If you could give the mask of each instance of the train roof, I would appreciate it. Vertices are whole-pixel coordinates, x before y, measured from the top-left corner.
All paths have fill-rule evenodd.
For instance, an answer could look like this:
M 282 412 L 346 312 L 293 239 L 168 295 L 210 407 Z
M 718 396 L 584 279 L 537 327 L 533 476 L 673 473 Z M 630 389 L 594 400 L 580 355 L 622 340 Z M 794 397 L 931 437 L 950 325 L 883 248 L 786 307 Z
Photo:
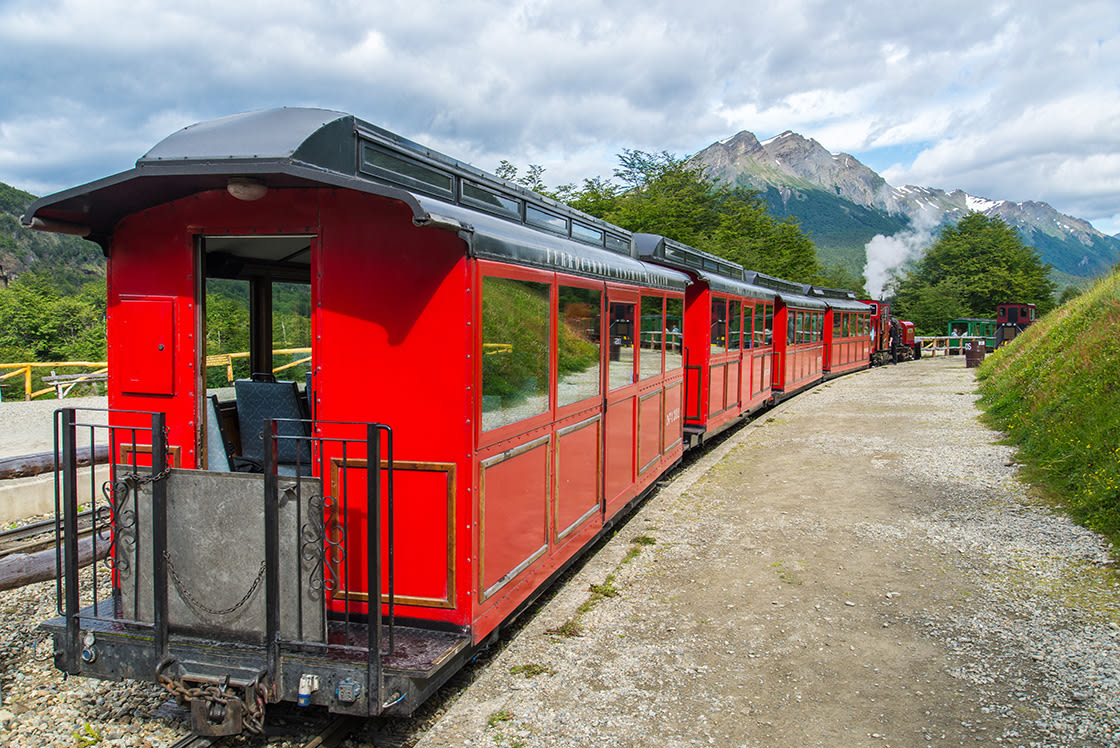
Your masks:
M 773 290 L 750 284 L 743 280 L 745 273 L 741 265 L 656 234 L 634 233 L 633 244 L 640 259 L 683 270 L 707 282 L 712 290 L 744 297 L 761 299 L 773 302 L 777 295 Z
M 20 221 L 26 226 L 58 233 L 77 234 L 106 245 L 116 224 L 127 215 L 203 191 L 232 189 L 234 180 L 249 180 L 270 189 L 328 186 L 375 194 L 401 201 L 411 209 L 414 223 L 459 232 L 475 256 L 562 270 L 581 275 L 683 290 L 689 281 L 685 274 L 639 261 L 633 249 L 629 232 L 340 111 L 305 108 L 283 108 L 239 114 L 191 125 L 165 138 L 140 158 L 133 169 L 34 201 Z
M 775 291 L 778 299 L 788 306 L 813 309 L 827 309 L 827 304 L 822 300 L 811 296 L 812 285 L 782 279 L 755 271 L 746 271 L 744 280 L 748 283 Z
M 823 299 L 828 306 L 834 310 L 867 312 L 869 308 L 866 304 L 858 300 L 854 292 L 848 290 L 819 286 L 812 286 L 810 292 L 812 296 Z

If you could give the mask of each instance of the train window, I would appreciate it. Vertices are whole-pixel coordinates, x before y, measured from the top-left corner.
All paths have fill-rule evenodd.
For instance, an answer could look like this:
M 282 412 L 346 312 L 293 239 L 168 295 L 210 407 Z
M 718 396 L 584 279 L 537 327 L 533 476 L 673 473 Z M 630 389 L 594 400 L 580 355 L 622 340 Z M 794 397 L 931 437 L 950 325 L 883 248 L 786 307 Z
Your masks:
M 680 369 L 683 365 L 682 350 L 683 302 L 679 299 L 668 298 L 666 302 L 665 323 L 666 336 L 665 349 L 665 371 L 669 372 Z
M 571 232 L 572 238 L 599 246 L 603 246 L 603 231 L 582 224 L 578 222 L 573 222 Z
M 521 201 L 476 185 L 463 180 L 461 188 L 463 202 L 486 210 L 520 220 Z
M 660 375 L 662 371 L 662 353 L 666 331 L 663 316 L 663 299 L 659 297 L 643 296 L 641 300 L 641 312 L 639 362 L 639 379 L 646 379 Z
M 712 302 L 712 308 L 710 334 L 710 345 L 713 353 L 722 352 L 726 349 L 727 339 L 727 303 L 726 299 L 718 298 L 714 298 Z
M 383 176 L 393 181 L 453 199 L 453 179 L 451 175 L 413 161 L 396 156 L 367 144 L 362 149 L 362 172 Z
M 600 394 L 601 348 L 600 336 L 601 324 L 601 290 L 566 286 L 560 286 L 558 292 L 558 371 L 557 398 L 559 406 L 575 403 Z
M 755 347 L 756 343 L 754 336 L 754 327 L 756 311 L 757 308 L 753 302 L 744 302 L 742 311 L 743 315 L 742 320 L 743 327 L 742 342 L 742 348 L 747 349 Z
M 846 313 L 833 311 L 833 329 L 832 333 L 834 338 L 847 336 Z
M 311 369 L 311 290 L 309 284 L 272 282 L 272 370 L 276 381 L 293 381 L 303 385 L 306 381 L 306 375 Z
M 634 383 L 634 362 L 635 358 L 634 327 L 635 304 L 611 303 L 609 337 L 610 341 L 608 374 L 610 388 L 614 389 Z
M 786 315 L 787 321 L 787 345 L 791 345 L 795 344 L 796 338 L 796 312 L 792 310 L 787 309 Z
M 760 303 L 756 303 L 754 309 L 754 332 L 752 340 L 752 347 L 759 347 L 767 344 L 766 341 L 767 330 L 769 326 L 766 321 L 765 316 L 767 305 Z
M 736 300 L 731 300 L 729 304 L 728 348 L 731 350 L 739 350 L 741 346 L 742 303 Z
M 773 304 L 766 304 L 763 326 L 763 345 L 767 346 L 772 345 L 773 341 L 774 313 L 774 308 Z
M 525 219 L 527 223 L 547 230 L 563 234 L 568 234 L 568 220 L 564 217 L 541 209 L 531 205 L 527 205 Z
M 630 240 L 625 238 L 610 234 L 607 234 L 605 244 L 607 249 L 618 253 L 630 255 Z
M 250 349 L 250 291 L 249 282 L 245 280 L 219 279 L 210 278 L 206 283 L 206 327 L 205 332 L 208 363 L 206 370 L 206 384 L 209 390 L 232 386 L 233 379 L 250 378 L 251 370 L 248 353 Z M 219 365 L 228 361 L 226 368 Z M 220 363 L 210 367 L 209 362 Z
M 549 407 L 550 333 L 550 284 L 495 277 L 484 277 L 482 289 L 482 429 L 489 430 L 547 412 Z

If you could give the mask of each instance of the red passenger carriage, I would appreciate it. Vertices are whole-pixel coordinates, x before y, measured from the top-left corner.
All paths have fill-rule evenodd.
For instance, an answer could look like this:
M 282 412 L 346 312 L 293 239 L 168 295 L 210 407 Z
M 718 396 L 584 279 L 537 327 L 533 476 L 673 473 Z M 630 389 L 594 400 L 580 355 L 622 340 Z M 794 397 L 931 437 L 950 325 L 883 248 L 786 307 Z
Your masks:
M 857 300 L 854 293 L 845 290 L 814 286 L 811 293 L 815 297 L 822 298 L 828 305 L 824 320 L 824 357 L 823 370 L 826 379 L 870 366 L 871 342 L 870 325 L 871 309 L 865 304 Z
M 634 241 L 640 259 L 687 272 L 691 282 L 686 290 L 683 324 L 685 371 L 684 430 L 694 444 L 709 438 L 770 402 L 772 397 L 773 346 L 772 333 L 776 292 L 744 281 L 745 272 L 740 265 L 657 235 L 636 233 Z
M 215 735 L 259 728 L 267 703 L 291 701 L 364 716 L 410 713 L 650 488 L 684 453 L 687 431 L 696 442 L 770 402 L 821 380 L 827 340 L 831 373 L 856 366 L 846 345 L 860 342 L 859 324 L 830 337 L 827 314 L 860 315 L 841 297 L 814 298 L 807 287 L 764 276 L 660 237 L 629 233 L 339 112 L 287 108 L 239 115 L 189 127 L 157 144 L 132 170 L 36 201 L 23 220 L 34 228 L 82 235 L 100 244 L 108 257 L 109 427 L 96 425 L 73 408 L 58 414 L 61 520 L 66 538 L 58 618 L 44 625 L 54 636 L 57 667 L 92 677 L 157 680 L 191 704 L 193 728 Z M 112 478 L 95 504 L 96 542 L 110 544 L 111 571 L 79 591 L 77 437 L 111 446 Z M 210 363 L 234 370 L 230 353 L 210 350 L 220 330 L 217 311 L 232 298 L 247 302 L 248 368 L 232 387 L 207 375 Z M 280 361 L 287 324 L 304 329 L 310 353 L 303 359 Z
M 87 676 L 156 679 L 181 694 L 194 694 L 194 728 L 217 733 L 258 726 L 262 703 L 299 700 L 361 715 L 410 712 L 683 454 L 683 346 L 678 335 L 687 276 L 634 258 L 628 233 L 338 112 L 286 109 L 241 115 L 189 127 L 158 144 L 128 172 L 42 199 L 30 207 L 24 222 L 38 228 L 82 234 L 100 243 L 108 258 L 111 426 L 106 435 L 120 464 L 100 516 L 103 536 L 113 542 L 113 589 L 99 600 L 78 599 L 76 558 L 68 561 L 60 619 L 51 623 L 60 668 Z M 231 392 L 206 386 L 207 301 L 222 283 L 241 284 L 250 304 L 250 379 Z M 307 376 L 293 376 L 274 359 L 273 308 L 292 285 L 306 292 L 312 354 Z M 63 459 L 83 418 L 63 412 Z M 200 688 L 229 682 L 218 702 Z

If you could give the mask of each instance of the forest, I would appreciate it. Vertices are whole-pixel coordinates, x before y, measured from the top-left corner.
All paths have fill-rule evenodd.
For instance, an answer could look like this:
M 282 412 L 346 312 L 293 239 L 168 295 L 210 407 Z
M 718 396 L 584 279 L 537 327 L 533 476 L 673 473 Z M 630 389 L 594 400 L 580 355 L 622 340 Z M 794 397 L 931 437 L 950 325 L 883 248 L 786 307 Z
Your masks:
M 580 183 L 548 188 L 542 166 L 531 165 L 523 172 L 506 160 L 497 167 L 496 174 L 631 231 L 657 233 L 768 274 L 796 281 L 849 289 L 866 298 L 863 279 L 856 268 L 839 265 L 822 267 L 812 240 L 793 219 L 775 219 L 759 192 L 712 181 L 696 163 L 669 154 L 623 149 L 611 178 L 589 177 Z M 18 216 L 34 198 L 29 194 L 0 184 L 0 363 L 105 359 L 105 263 L 97 246 L 79 239 L 29 232 L 18 224 Z M 914 320 L 921 334 L 944 334 L 946 321 L 958 317 L 991 317 L 1001 301 L 1034 302 L 1042 313 L 1053 306 L 1054 285 L 1036 250 L 1024 244 L 1015 230 L 999 219 L 972 213 L 955 225 L 943 226 L 939 236 L 923 257 L 899 271 L 887 290 L 897 315 Z M 207 354 L 212 356 L 248 349 L 248 289 L 245 283 L 214 281 L 207 286 Z M 294 348 L 310 346 L 310 299 L 307 287 L 283 286 L 274 298 L 274 348 Z M 229 376 L 223 367 L 208 372 L 209 386 L 217 386 Z M 0 383 L 0 396 L 15 396 L 16 381 Z M 234 361 L 234 376 L 242 376 L 245 362 Z

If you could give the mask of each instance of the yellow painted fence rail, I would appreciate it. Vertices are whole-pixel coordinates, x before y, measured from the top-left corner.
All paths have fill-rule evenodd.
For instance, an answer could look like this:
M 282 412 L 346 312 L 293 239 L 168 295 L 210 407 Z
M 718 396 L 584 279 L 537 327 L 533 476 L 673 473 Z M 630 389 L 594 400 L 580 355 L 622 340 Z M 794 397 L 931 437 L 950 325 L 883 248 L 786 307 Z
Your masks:
M 0 384 L 10 380 L 23 379 L 23 400 L 32 400 L 52 393 L 59 399 L 64 398 L 77 384 L 89 384 L 106 381 L 109 375 L 106 362 L 65 361 L 61 362 L 36 362 L 0 363 Z M 240 359 L 248 359 L 249 352 L 236 352 L 206 356 L 206 367 L 226 367 L 226 380 L 232 382 L 234 378 L 233 362 Z M 299 348 L 275 349 L 272 354 L 292 356 L 297 358 L 272 369 L 273 374 L 311 362 L 311 347 Z M 50 374 L 39 377 L 43 384 L 50 385 L 34 390 L 32 373 L 36 370 L 50 370 Z M 55 374 L 58 369 L 86 369 L 77 373 Z

